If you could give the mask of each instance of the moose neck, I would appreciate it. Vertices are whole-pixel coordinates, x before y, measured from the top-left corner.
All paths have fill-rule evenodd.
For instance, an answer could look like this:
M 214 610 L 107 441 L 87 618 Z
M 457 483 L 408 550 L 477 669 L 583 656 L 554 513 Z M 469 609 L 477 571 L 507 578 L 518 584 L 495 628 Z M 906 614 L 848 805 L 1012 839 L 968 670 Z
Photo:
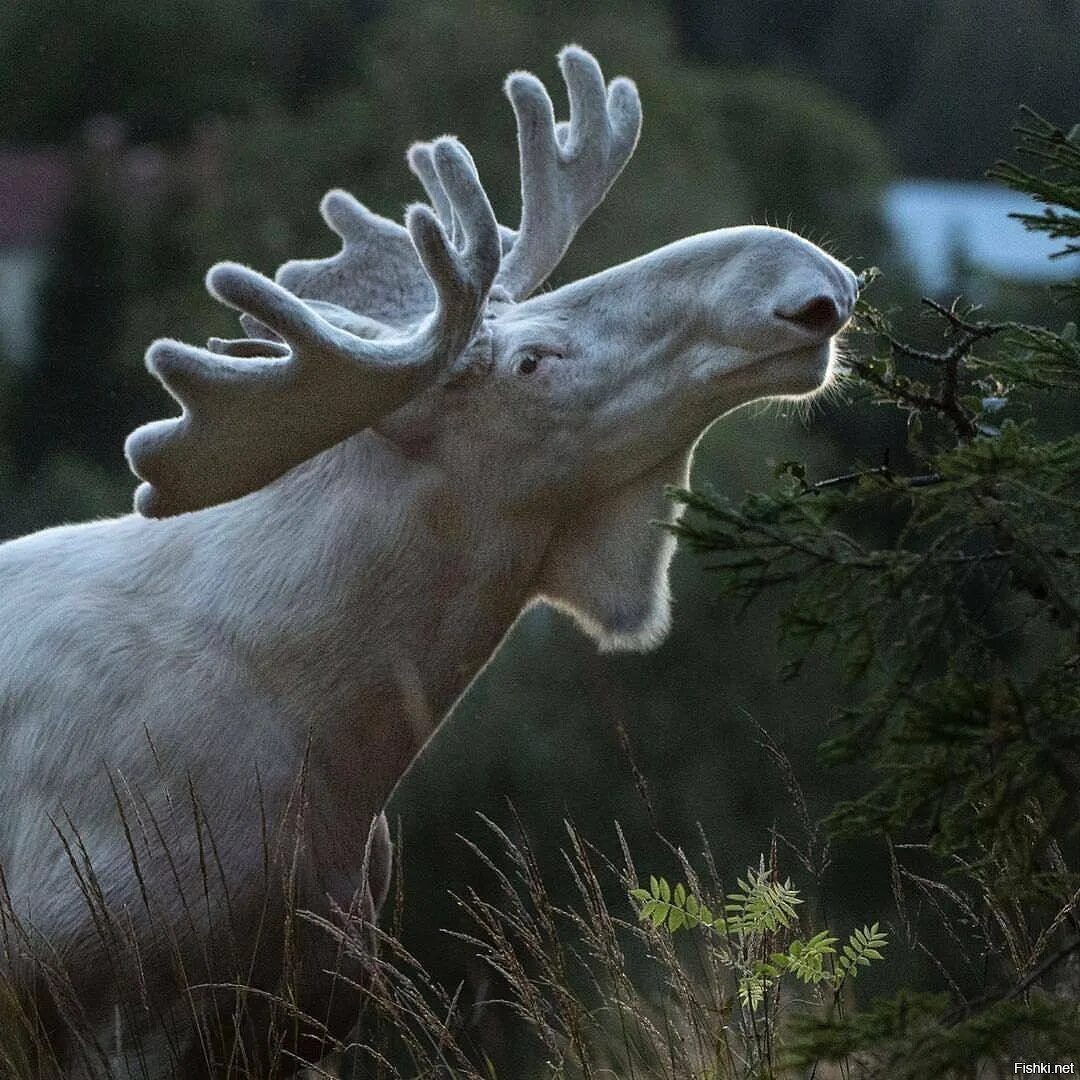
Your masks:
M 221 618 L 241 646 L 257 680 L 262 680 L 289 720 L 310 728 L 312 789 L 349 794 L 349 813 L 361 816 L 378 811 L 432 732 L 487 661 L 529 599 L 546 539 L 544 523 L 489 513 L 429 465 L 411 460 L 380 435 L 368 432 L 345 441 L 248 499 L 186 520 L 219 519 L 208 533 L 207 576 L 226 574 L 231 588 L 216 588 Z M 327 806 L 327 814 L 345 811 Z

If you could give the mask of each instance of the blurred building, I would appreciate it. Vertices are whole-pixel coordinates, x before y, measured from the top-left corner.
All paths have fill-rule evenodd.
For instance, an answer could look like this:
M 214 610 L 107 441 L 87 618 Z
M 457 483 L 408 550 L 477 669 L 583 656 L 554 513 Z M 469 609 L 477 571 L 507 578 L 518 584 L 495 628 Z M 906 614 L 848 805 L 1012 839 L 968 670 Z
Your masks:
M 0 150 L 0 355 L 19 362 L 31 355 L 34 329 L 36 300 L 48 263 L 50 241 L 58 233 L 73 196 L 74 181 L 69 152 L 58 148 L 21 151 Z
M 125 123 L 112 116 L 98 116 L 85 123 L 79 138 L 69 145 L 21 149 L 0 148 L 0 358 L 11 363 L 31 363 L 37 327 L 37 310 L 42 287 L 69 215 L 80 201 L 90 200 L 110 208 L 127 224 L 147 221 L 182 189 L 195 191 L 203 202 L 213 202 L 220 196 L 224 141 L 223 126 L 213 118 L 196 125 L 191 140 L 167 150 L 154 144 L 129 142 Z
M 891 183 L 883 196 L 883 213 L 896 247 L 897 258 L 908 266 L 919 289 L 931 293 L 962 288 L 970 293 L 973 276 L 1033 284 L 1070 280 L 1080 276 L 1080 254 L 1049 258 L 1064 245 L 1049 239 L 1045 233 L 1028 231 L 1012 214 L 1041 214 L 1043 206 L 1029 197 L 992 183 L 912 179 Z

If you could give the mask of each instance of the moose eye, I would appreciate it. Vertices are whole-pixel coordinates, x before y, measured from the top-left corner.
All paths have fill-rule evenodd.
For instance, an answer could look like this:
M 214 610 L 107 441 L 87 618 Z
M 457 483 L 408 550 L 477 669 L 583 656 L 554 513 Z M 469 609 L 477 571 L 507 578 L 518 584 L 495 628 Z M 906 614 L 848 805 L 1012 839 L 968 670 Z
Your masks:
M 549 348 L 531 348 L 521 353 L 516 362 L 515 369 L 517 374 L 528 376 L 534 373 L 538 370 L 545 359 L 559 359 L 563 358 L 563 353 Z

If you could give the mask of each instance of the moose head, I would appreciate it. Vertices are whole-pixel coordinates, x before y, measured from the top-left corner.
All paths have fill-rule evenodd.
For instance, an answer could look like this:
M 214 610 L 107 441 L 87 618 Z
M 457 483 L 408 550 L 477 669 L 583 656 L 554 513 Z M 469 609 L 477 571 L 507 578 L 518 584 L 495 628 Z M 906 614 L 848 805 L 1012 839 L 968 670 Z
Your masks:
M 511 74 L 505 86 L 517 118 L 522 184 L 522 218 L 517 233 L 498 227 L 467 150 L 452 137 L 414 145 L 407 156 L 434 206 L 412 205 L 405 229 L 370 212 L 344 192 L 331 191 L 321 204 L 324 218 L 345 244 L 333 259 L 285 263 L 274 282 L 237 264 L 218 264 L 207 277 L 210 292 L 242 313 L 253 338 L 210 342 L 207 351 L 165 340 L 151 347 L 148 364 L 185 408 L 182 418 L 150 424 L 131 435 L 126 449 L 134 472 L 146 480 L 135 501 L 142 514 L 161 517 L 243 496 L 352 434 L 370 428 L 439 471 L 462 497 L 482 501 L 488 517 L 558 511 L 558 533 L 536 583 L 538 594 L 571 611 L 607 645 L 650 642 L 666 624 L 664 578 L 672 547 L 650 522 L 666 515 L 663 484 L 683 479 L 692 445 L 713 419 L 753 399 L 813 394 L 830 379 L 834 335 L 849 321 L 856 295 L 855 275 L 822 250 L 787 230 L 764 227 L 730 228 L 695 236 L 557 290 L 535 295 L 631 156 L 641 127 L 641 108 L 634 83 L 619 77 L 606 86 L 597 61 L 581 48 L 567 47 L 559 57 L 570 100 L 570 121 L 558 124 L 543 84 L 529 73 Z
M 671 514 L 663 485 L 684 481 L 694 443 L 711 420 L 755 398 L 812 394 L 830 379 L 835 336 L 853 312 L 855 277 L 823 251 L 786 230 L 748 226 L 703 233 L 553 291 L 536 293 L 631 156 L 642 118 L 633 83 L 605 80 L 591 55 L 571 46 L 559 57 L 570 100 L 570 122 L 558 124 L 544 86 L 524 72 L 508 78 L 520 149 L 523 212 L 517 231 L 498 226 L 469 153 L 452 137 L 412 146 L 408 157 L 432 204 L 410 207 L 404 229 L 333 190 L 321 211 L 344 245 L 332 258 L 286 262 L 274 281 L 236 263 L 217 264 L 206 279 L 211 293 L 239 312 L 247 336 L 196 347 L 165 339 L 150 346 L 147 364 L 182 406 L 182 415 L 134 431 L 125 449 L 139 478 L 134 516 L 43 532 L 0 547 L 0 737 L 7 798 L 0 826 L 0 922 L 31 927 L 20 941 L 47 954 L 31 985 L 100 1033 L 113 1075 L 215 1076 L 212 1047 L 244 1044 L 253 1063 L 272 1041 L 255 1005 L 245 1016 L 246 1034 L 209 1029 L 235 1015 L 173 976 L 213 988 L 245 972 L 258 1004 L 270 998 L 290 956 L 289 998 L 320 1034 L 345 1035 L 356 1016 L 351 993 L 333 987 L 342 957 L 312 925 L 288 926 L 266 883 L 284 866 L 292 902 L 328 920 L 342 910 L 374 915 L 386 886 L 391 849 L 382 810 L 394 786 L 525 607 L 541 598 L 569 611 L 605 647 L 645 647 L 667 627 L 670 537 L 652 522 Z M 72 1076 L 94 1037 L 59 1035 L 55 1054 Z M 177 811 L 171 792 L 190 792 L 196 823 Z M 206 873 L 209 833 L 216 870 Z M 131 954 L 116 949 L 116 925 Z

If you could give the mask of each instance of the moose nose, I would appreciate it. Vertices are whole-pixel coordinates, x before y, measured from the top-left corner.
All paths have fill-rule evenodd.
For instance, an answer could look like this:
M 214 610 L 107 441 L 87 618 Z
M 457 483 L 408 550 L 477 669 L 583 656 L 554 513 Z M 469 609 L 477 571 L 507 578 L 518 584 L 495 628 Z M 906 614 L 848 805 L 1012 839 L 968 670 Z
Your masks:
M 813 297 L 800 305 L 792 309 L 778 308 L 774 313 L 782 320 L 792 323 L 813 334 L 823 336 L 830 336 L 838 331 L 850 316 L 850 310 L 842 310 L 833 297 L 822 294 Z

